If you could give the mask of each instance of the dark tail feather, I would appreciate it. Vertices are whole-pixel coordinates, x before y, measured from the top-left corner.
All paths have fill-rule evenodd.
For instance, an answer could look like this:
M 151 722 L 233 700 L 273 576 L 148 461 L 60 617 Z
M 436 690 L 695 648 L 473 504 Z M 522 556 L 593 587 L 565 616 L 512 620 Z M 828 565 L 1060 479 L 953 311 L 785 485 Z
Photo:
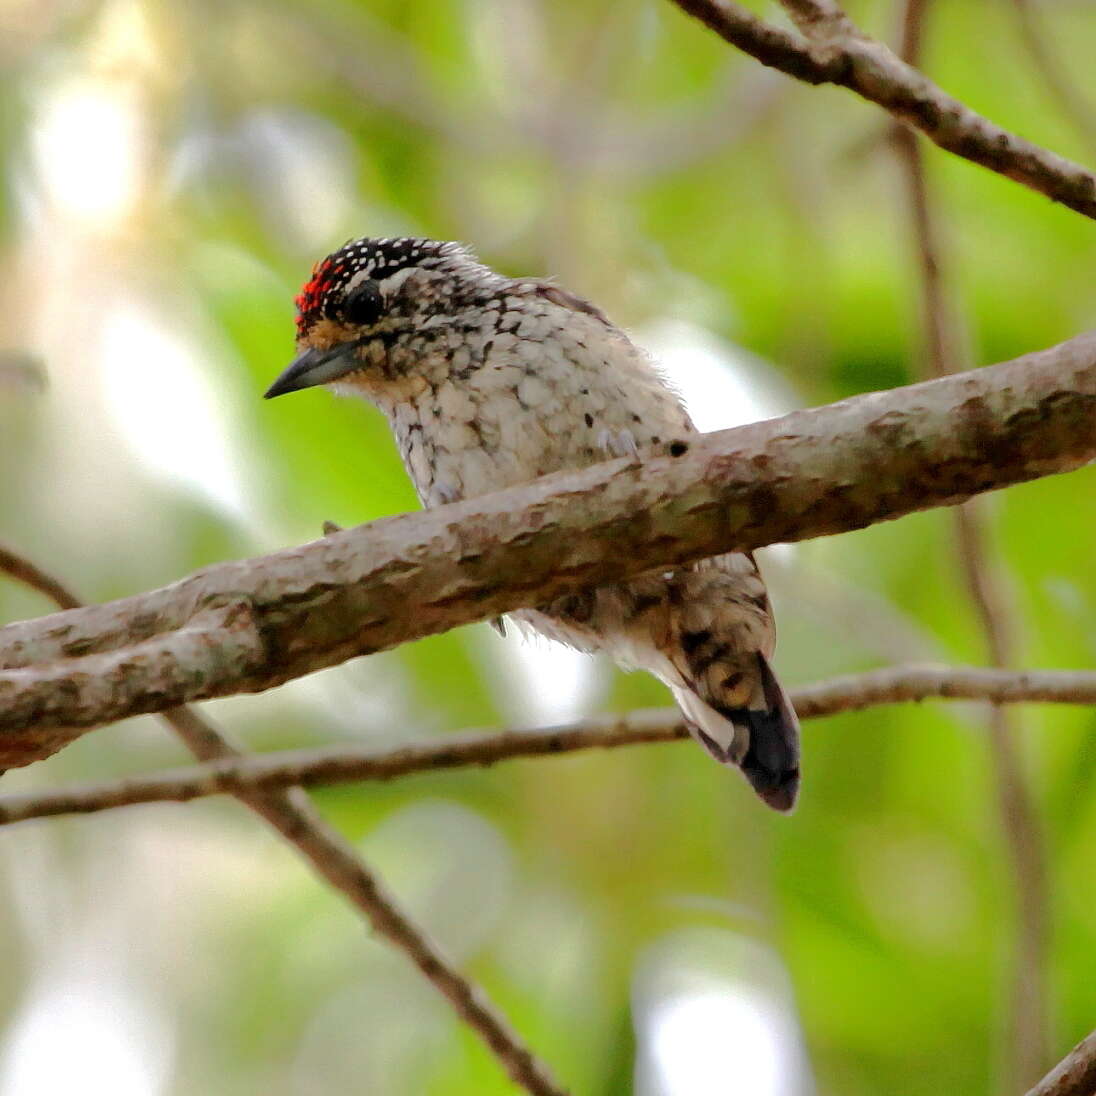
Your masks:
M 721 702 L 706 689 L 703 698 L 697 686 L 670 685 L 690 732 L 718 762 L 738 766 L 758 795 L 772 808 L 786 812 L 794 806 L 799 786 L 799 724 L 792 706 L 764 656 L 758 655 L 749 704 L 732 706 Z
M 774 809 L 787 812 L 795 805 L 799 784 L 799 723 L 791 703 L 764 656 L 759 655 L 764 698 L 767 705 L 767 710 L 739 709 L 735 714 L 735 722 L 743 722 L 749 728 L 750 744 L 741 762 L 742 771 L 759 796 Z

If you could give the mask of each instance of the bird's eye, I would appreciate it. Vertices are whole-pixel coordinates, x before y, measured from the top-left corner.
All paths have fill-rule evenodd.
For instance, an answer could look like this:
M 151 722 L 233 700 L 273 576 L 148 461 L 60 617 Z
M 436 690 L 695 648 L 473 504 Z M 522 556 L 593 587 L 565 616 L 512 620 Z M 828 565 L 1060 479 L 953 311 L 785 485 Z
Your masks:
M 346 298 L 341 309 L 343 321 L 360 326 L 371 325 L 379 319 L 383 311 L 383 300 L 377 282 L 366 280 L 353 289 Z

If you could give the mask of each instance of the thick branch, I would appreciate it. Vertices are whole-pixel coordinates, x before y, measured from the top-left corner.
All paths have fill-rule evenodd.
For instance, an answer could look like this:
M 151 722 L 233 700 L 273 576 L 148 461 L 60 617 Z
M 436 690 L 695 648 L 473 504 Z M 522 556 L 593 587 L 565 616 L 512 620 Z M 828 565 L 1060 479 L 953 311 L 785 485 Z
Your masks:
M 0 628 L 0 766 L 22 765 L 56 748 L 58 738 L 103 722 L 211 696 L 261 690 L 346 659 L 636 573 L 729 551 L 847 531 L 929 507 L 954 504 L 976 493 L 1079 467 L 1096 457 L 1096 333 L 1008 363 L 814 409 L 668 446 L 677 456 L 611 462 L 434 510 L 371 523 L 259 559 L 215 565 L 159 591 Z M 186 648 L 185 674 L 172 661 L 172 637 L 212 609 L 230 614 L 231 628 L 203 632 Z M 159 677 L 146 672 L 158 653 L 170 669 Z M 140 653 L 142 671 L 131 670 L 125 653 Z
M 164 801 L 186 802 L 196 798 L 227 793 L 239 795 L 294 785 L 311 786 L 370 780 L 383 781 L 417 773 L 469 766 L 487 766 L 515 758 L 552 756 L 581 750 L 661 743 L 689 737 L 677 709 L 655 709 L 595 718 L 543 730 L 487 732 L 448 736 L 377 752 L 360 747 L 291 751 L 244 757 L 92 785 L 0 797 L 0 824 L 71 813 L 91 813 L 136 804 Z M 1034 671 L 1019 673 L 975 668 L 906 665 L 837 678 L 794 691 L 792 701 L 804 720 L 886 704 L 933 699 L 983 700 L 998 703 L 1043 702 L 1096 705 L 1096 671 Z
M 1096 1030 L 1075 1047 L 1071 1053 L 1056 1066 L 1033 1088 L 1028 1092 L 1026 1096 L 1091 1096 L 1096 1090 Z
M 765 23 L 732 0 L 673 0 L 678 6 L 735 46 L 761 62 L 807 83 L 841 85 L 884 108 L 902 122 L 922 132 L 939 147 L 1023 184 L 1088 217 L 1096 219 L 1096 175 L 1083 168 L 993 124 L 933 84 L 922 73 L 901 61 L 886 46 L 861 34 L 833 4 L 807 0 L 784 0 L 802 28 L 815 32 L 809 43 L 795 34 Z

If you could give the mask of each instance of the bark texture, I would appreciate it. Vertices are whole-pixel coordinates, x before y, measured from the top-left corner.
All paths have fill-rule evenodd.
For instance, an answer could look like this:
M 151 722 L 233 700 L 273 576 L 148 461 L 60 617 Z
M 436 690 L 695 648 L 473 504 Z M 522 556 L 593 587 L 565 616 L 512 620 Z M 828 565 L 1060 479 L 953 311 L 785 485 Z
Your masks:
M 0 768 L 24 764 L 46 755 L 85 728 L 207 697 L 262 690 L 344 660 L 601 583 L 716 554 L 847 531 L 930 507 L 954 504 L 983 491 L 1077 468 L 1096 457 L 1096 333 L 1014 361 L 679 442 L 644 461 L 627 458 L 429 511 L 375 522 L 262 558 L 214 565 L 164 589 L 0 628 Z
M 1080 1043 L 1033 1088 L 1028 1092 L 1027 1096 L 1092 1096 L 1096 1091 L 1096 1030 Z

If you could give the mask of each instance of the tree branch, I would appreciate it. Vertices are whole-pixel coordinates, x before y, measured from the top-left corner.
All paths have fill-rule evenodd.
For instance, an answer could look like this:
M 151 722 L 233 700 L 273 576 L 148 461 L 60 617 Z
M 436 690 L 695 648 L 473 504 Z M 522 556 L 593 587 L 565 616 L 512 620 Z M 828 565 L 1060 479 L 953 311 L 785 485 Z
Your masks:
M 83 602 L 63 584 L 57 579 L 43 571 L 30 560 L 0 545 L 0 572 L 5 573 L 16 581 L 38 592 L 64 610 L 82 607 Z
M 490 766 L 510 759 L 552 756 L 584 750 L 663 743 L 689 737 L 677 709 L 650 709 L 619 716 L 597 717 L 541 730 L 510 730 L 447 736 L 379 752 L 356 746 L 254 755 L 96 784 L 0 797 L 0 825 L 63 814 L 90 813 L 144 803 L 168 801 L 184 802 L 216 794 L 246 794 L 293 785 L 314 786 L 363 781 L 384 781 L 408 775 L 469 766 Z M 1096 705 L 1096 671 L 1032 671 L 1020 673 L 976 668 L 904 665 L 834 679 L 796 690 L 791 699 L 804 720 L 882 705 L 930 699 L 977 700 L 999 703 L 1045 702 Z
M 1049 952 L 1049 901 L 1043 840 L 1018 746 L 1017 722 L 1003 704 L 993 704 L 988 714 L 988 745 L 994 769 L 999 823 L 1015 886 L 1015 953 L 1002 1049 L 1003 1088 L 1011 1092 L 1028 1083 L 1045 1068 L 1047 1025 L 1047 960 Z M 946 255 L 941 231 L 925 176 L 923 151 L 915 132 L 900 128 L 894 141 L 906 186 L 907 203 L 917 259 L 925 350 L 922 371 L 928 377 L 943 377 L 963 361 L 961 327 L 953 293 L 948 291 Z M 1006 583 L 991 559 L 983 499 L 972 499 L 953 510 L 955 541 L 963 579 L 984 637 L 991 666 L 1004 670 L 1016 665 L 1016 629 Z M 905 0 L 902 7 L 901 58 L 912 66 L 919 65 L 929 0 Z M 811 5 L 820 0 L 798 0 Z
M 800 27 L 815 29 L 817 37 L 810 41 L 761 20 L 732 0 L 674 0 L 675 4 L 736 47 L 763 63 L 807 83 L 841 85 L 883 108 L 906 125 L 918 130 L 940 147 L 1030 188 L 1090 218 L 1096 219 L 1096 174 L 1001 128 L 943 91 L 881 44 L 862 34 L 836 5 L 815 0 L 784 0 Z
M 371 870 L 359 859 L 351 845 L 319 815 L 302 787 L 248 788 L 240 787 L 232 791 L 243 803 L 265 820 L 305 857 L 315 871 L 363 913 L 372 929 L 403 953 L 451 1003 L 460 1018 L 478 1033 L 514 1082 L 534 1096 L 565 1096 L 545 1067 L 520 1040 L 479 989 L 446 961 L 433 943 L 410 921 Z M 250 759 L 235 748 L 210 721 L 191 708 L 181 706 L 162 711 L 161 716 L 200 761 L 246 765 Z M 63 605 L 80 606 L 79 600 L 65 586 L 16 553 L 0 547 L 0 569 Z
M 1091 1096 L 1096 1090 L 1096 1030 L 1075 1046 L 1074 1050 L 1028 1092 L 1026 1096 Z
M 818 43 L 828 43 L 855 38 L 858 33 L 855 26 L 835 0 L 779 0 L 801 32 L 808 38 Z
M 260 690 L 344 660 L 611 580 L 724 552 L 851 530 L 928 507 L 955 504 L 975 493 L 1079 467 L 1096 457 L 1096 333 L 1014 361 L 668 445 L 670 457 L 621 459 L 449 506 L 371 523 L 266 557 L 214 565 L 164 589 L 0 628 L 0 767 L 30 763 L 93 725 L 201 698 Z

